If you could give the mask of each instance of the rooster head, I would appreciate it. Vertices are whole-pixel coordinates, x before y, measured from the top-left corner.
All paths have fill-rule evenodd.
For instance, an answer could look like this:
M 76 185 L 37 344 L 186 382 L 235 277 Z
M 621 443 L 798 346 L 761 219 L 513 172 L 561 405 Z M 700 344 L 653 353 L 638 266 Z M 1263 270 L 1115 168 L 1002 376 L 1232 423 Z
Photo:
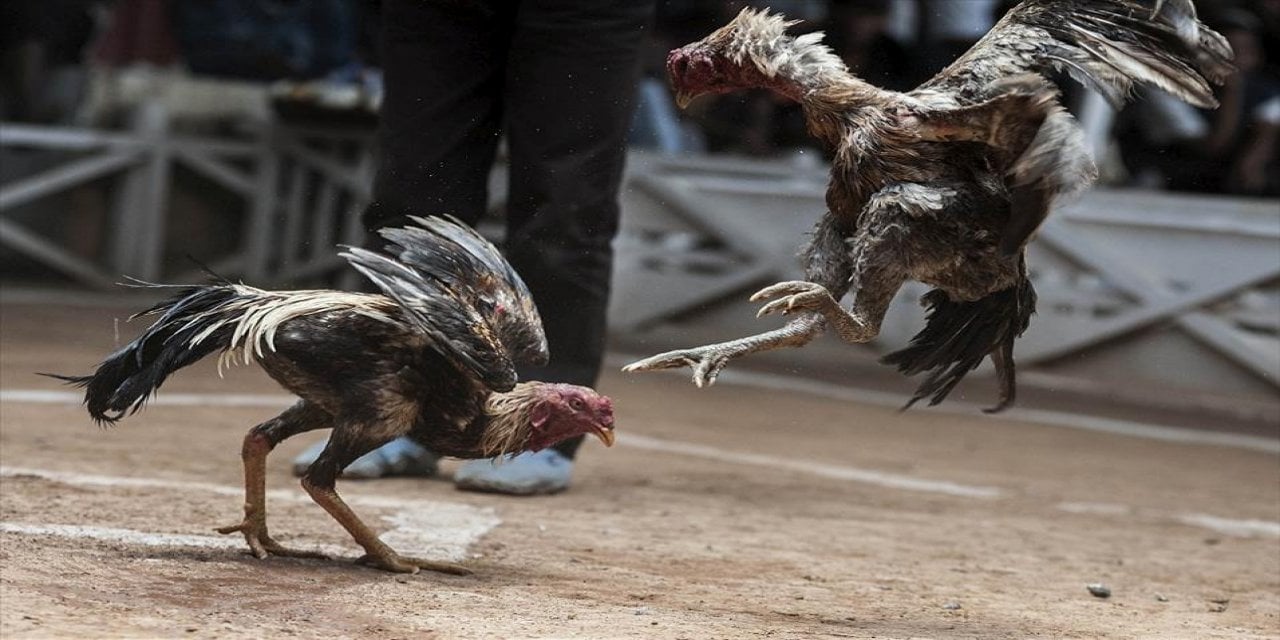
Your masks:
M 615 442 L 613 406 L 610 399 L 587 387 L 557 383 L 528 382 L 519 384 L 510 392 L 493 394 L 488 403 L 487 411 L 492 418 L 482 446 L 489 455 L 517 453 L 521 451 L 538 451 L 570 438 L 590 434 L 609 447 Z
M 677 104 L 682 108 L 699 95 L 725 93 L 744 88 L 770 88 L 798 99 L 790 89 L 806 75 L 818 76 L 829 69 L 847 73 L 843 62 L 821 42 L 822 33 L 814 33 L 793 37 L 786 33 L 787 28 L 801 22 L 762 10 L 744 8 L 732 21 L 701 40 L 671 51 L 667 58 L 667 69 Z
M 533 406 L 530 416 L 531 431 L 526 448 L 535 451 L 573 437 L 590 434 L 596 436 L 606 446 L 612 446 L 615 440 L 613 407 L 610 398 L 600 395 L 591 388 L 567 384 L 545 384 L 540 387 L 539 401 Z

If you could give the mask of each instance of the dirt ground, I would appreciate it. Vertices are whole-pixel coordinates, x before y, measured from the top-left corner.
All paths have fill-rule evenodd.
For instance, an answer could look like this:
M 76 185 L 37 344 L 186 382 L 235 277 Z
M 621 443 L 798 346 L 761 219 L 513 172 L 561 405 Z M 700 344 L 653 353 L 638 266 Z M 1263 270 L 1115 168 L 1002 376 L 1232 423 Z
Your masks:
M 8 397 L 0 404 L 0 595 L 0 635 L 4 638 L 84 637 L 253 638 L 1144 638 L 1279 638 L 1280 619 L 1280 457 L 1246 449 L 1168 443 L 1066 428 L 917 411 L 904 413 L 801 394 L 721 385 L 699 392 L 679 376 L 609 374 L 601 389 L 615 398 L 621 442 L 612 450 L 585 444 L 571 491 L 555 497 L 517 498 L 462 493 L 442 480 L 405 479 L 342 483 L 339 488 L 371 523 L 391 528 L 396 504 L 458 508 L 499 522 L 466 550 L 473 576 L 394 575 L 352 565 L 357 548 L 319 508 L 300 499 L 287 461 L 319 434 L 284 443 L 269 461 L 269 488 L 285 490 L 268 504 L 273 533 L 284 542 L 339 547 L 346 557 L 335 561 L 251 558 L 235 546 L 208 546 L 212 528 L 239 520 L 239 443 L 245 429 L 275 413 L 268 406 L 153 406 L 111 430 L 96 429 L 78 406 Z M 61 388 L 31 371 L 83 372 L 112 346 L 113 310 L 5 305 L 0 313 L 0 385 L 7 392 Z M 235 368 L 223 380 L 203 365 L 177 375 L 160 395 L 280 393 L 256 368 Z M 1089 583 L 1105 583 L 1113 593 L 1107 600 L 1089 595 Z

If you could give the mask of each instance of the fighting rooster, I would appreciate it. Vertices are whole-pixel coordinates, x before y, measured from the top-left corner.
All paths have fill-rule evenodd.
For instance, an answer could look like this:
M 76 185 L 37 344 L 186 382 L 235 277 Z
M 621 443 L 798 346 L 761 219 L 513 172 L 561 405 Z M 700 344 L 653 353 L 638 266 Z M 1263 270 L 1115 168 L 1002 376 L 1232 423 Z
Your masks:
M 805 345 L 830 325 L 850 344 L 874 339 L 893 296 L 908 278 L 934 286 L 921 301 L 930 308 L 926 326 L 907 347 L 882 359 L 907 374 L 929 373 L 906 406 L 926 397 L 936 405 L 989 354 L 1000 382 L 1000 400 L 990 411 L 1004 410 L 1015 398 L 1014 340 L 1026 330 L 1037 300 L 1025 264 L 1024 247 L 1059 196 L 1085 189 L 1096 175 L 1077 125 L 1060 104 L 1050 73 L 1065 72 L 1120 106 L 1135 83 L 1153 85 L 1199 107 L 1217 106 L 1209 82 L 1221 83 L 1232 70 L 1232 53 L 1224 38 L 1199 22 L 1191 0 L 1026 0 L 1010 11 L 980 42 L 930 81 L 907 94 L 884 90 L 853 77 L 817 33 L 790 37 L 784 17 L 746 8 L 730 23 L 704 39 L 671 52 L 666 65 L 680 105 L 699 95 L 761 87 L 802 104 L 810 133 L 830 147 L 835 157 L 826 198 L 828 211 L 818 223 L 803 257 L 806 281 L 781 282 L 755 293 L 751 301 L 768 301 L 757 315 L 798 313 L 785 327 L 739 340 L 665 353 L 626 366 L 628 371 L 692 366 L 695 385 L 710 385 L 728 361 L 758 351 Z M 838 302 L 852 288 L 853 305 L 847 312 Z
M 60 378 L 85 388 L 88 413 L 105 425 L 139 409 L 171 373 L 219 351 L 220 363 L 256 361 L 278 383 L 301 398 L 297 404 L 247 432 L 242 449 L 246 496 L 244 521 L 217 531 L 242 533 L 253 554 L 312 557 L 319 554 L 285 548 L 268 535 L 265 511 L 265 464 L 268 453 L 282 440 L 310 430 L 332 428 L 328 445 L 304 475 L 301 486 L 366 550 L 360 561 L 388 571 L 416 573 L 420 569 L 459 574 L 470 573 L 462 566 L 401 556 L 380 540 L 335 493 L 335 478 L 351 461 L 397 437 L 408 435 L 438 454 L 466 458 L 484 458 L 542 449 L 569 437 L 592 433 L 611 446 L 614 440 L 611 400 L 581 386 L 516 381 L 516 363 L 544 364 L 549 355 L 540 317 L 525 284 L 491 244 L 457 220 L 413 218 L 416 225 L 380 231 L 388 242 L 383 254 L 352 247 L 342 254 L 352 266 L 373 281 L 385 295 L 331 291 L 267 291 L 225 281 L 180 289 L 172 298 L 138 315 L 160 315 L 142 335 L 107 358 L 91 376 Z

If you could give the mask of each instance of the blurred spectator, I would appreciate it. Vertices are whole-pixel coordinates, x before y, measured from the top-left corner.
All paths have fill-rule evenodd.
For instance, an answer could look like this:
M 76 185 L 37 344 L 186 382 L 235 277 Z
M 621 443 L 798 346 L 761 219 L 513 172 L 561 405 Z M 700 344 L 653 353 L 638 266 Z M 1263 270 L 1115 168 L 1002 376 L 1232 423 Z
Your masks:
M 135 64 L 146 64 L 164 68 L 179 61 L 178 45 L 173 33 L 172 4 L 163 0 L 121 0 L 112 6 L 111 16 L 105 29 L 94 48 L 93 58 L 96 63 L 110 67 L 123 67 Z
M 908 50 L 891 36 L 888 30 L 891 4 L 890 0 L 833 0 L 830 13 L 827 42 L 842 58 L 852 73 L 877 86 L 900 91 L 912 89 L 922 78 L 914 77 L 912 60 Z
M 1259 20 L 1261 28 L 1260 36 L 1269 73 L 1274 78 L 1280 78 L 1280 0 L 1255 0 L 1252 7 Z
M 95 32 L 94 9 L 99 2 L 92 0 L 7 0 L 0 4 L 0 119 L 16 121 L 50 123 L 67 121 L 72 117 L 84 91 L 84 74 L 81 66 L 85 49 Z
M 1221 92 L 1221 104 L 1205 146 L 1211 155 L 1226 160 L 1226 174 L 1221 178 L 1224 191 L 1242 194 L 1276 194 L 1278 185 L 1276 160 L 1277 132 L 1280 127 L 1280 81 L 1267 73 L 1267 62 L 1263 39 L 1263 23 L 1253 14 L 1241 10 L 1228 14 L 1220 27 L 1236 54 L 1237 73 L 1228 79 Z
M 347 0 L 181 0 L 173 3 L 175 30 L 188 66 L 195 74 L 258 80 L 272 80 L 284 78 L 306 79 L 320 77 L 354 61 L 359 24 L 352 3 Z
M 917 0 L 921 5 L 918 15 L 918 29 L 922 39 L 920 57 L 917 61 L 919 73 L 925 76 L 932 76 L 964 53 L 994 26 L 993 15 L 996 11 L 997 0 Z
M 1280 129 L 1280 82 L 1269 72 L 1263 44 L 1263 22 L 1252 12 L 1237 8 L 1220 12 L 1214 26 L 1227 38 L 1236 54 L 1237 71 L 1217 90 L 1220 106 L 1215 110 L 1198 110 L 1174 106 L 1171 99 L 1154 92 L 1122 116 L 1118 134 L 1126 164 L 1146 184 L 1163 184 L 1171 189 L 1251 195 L 1275 195 L 1280 193 L 1277 162 L 1277 133 Z

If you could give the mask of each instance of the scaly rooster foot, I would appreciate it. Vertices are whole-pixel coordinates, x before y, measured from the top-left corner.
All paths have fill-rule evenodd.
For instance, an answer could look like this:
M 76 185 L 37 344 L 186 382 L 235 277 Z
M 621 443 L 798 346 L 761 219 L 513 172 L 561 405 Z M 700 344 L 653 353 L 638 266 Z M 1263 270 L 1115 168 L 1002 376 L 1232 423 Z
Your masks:
M 783 316 L 798 311 L 812 311 L 826 315 L 833 311 L 839 311 L 839 304 L 823 285 L 802 281 L 789 281 L 777 283 L 762 289 L 751 296 L 749 301 L 754 302 L 776 298 L 759 309 L 757 318 L 781 311 Z
M 726 366 L 733 356 L 729 351 L 710 346 L 666 352 L 627 365 L 621 370 L 630 372 L 689 367 L 693 368 L 692 381 L 697 387 L 701 388 L 713 385 L 721 370 Z
M 390 572 L 416 574 L 421 570 L 425 570 L 461 576 L 469 575 L 473 573 L 470 569 L 454 563 L 442 562 L 403 556 L 392 552 L 380 555 L 367 554 L 357 559 L 356 563 L 384 570 Z
M 313 551 L 291 549 L 283 546 L 269 536 L 264 522 L 247 519 L 238 524 L 214 529 L 219 533 L 228 534 L 239 532 L 243 533 L 252 555 L 259 559 L 264 559 L 271 555 L 299 558 L 328 559 L 327 555 Z

